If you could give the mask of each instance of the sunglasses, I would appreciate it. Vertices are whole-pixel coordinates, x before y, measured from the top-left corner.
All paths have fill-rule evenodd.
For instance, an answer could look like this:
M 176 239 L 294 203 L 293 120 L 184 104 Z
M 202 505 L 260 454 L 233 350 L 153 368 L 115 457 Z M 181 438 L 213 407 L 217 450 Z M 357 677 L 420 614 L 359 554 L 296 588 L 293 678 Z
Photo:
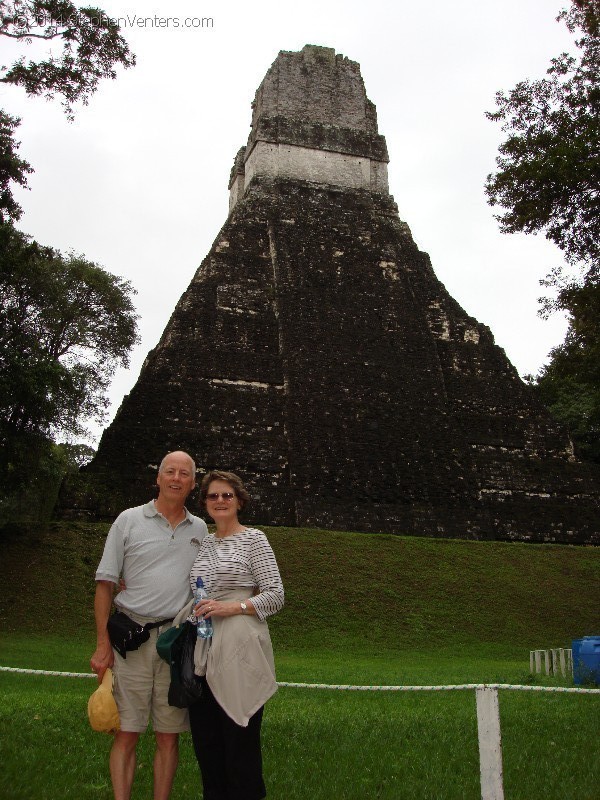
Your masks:
M 212 501 L 218 501 L 221 497 L 223 501 L 228 502 L 235 498 L 235 493 L 231 492 L 226 492 L 220 493 L 215 492 L 206 494 L 206 499 Z

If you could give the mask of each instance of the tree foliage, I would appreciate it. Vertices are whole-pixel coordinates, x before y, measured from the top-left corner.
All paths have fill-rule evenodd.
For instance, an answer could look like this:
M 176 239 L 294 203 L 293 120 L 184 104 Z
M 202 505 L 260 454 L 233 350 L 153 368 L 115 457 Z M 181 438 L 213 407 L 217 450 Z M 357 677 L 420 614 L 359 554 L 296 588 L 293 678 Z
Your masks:
M 11 65 L 0 67 L 0 83 L 23 88 L 29 96 L 60 97 L 68 119 L 73 120 L 75 102 L 87 103 L 103 78 L 116 78 L 116 67 L 120 65 L 126 68 L 135 65 L 135 57 L 113 21 L 100 8 L 80 7 L 66 0 L 14 0 L 7 2 L 0 0 L 0 36 L 26 47 L 40 41 L 48 45 L 42 58 L 36 61 L 22 55 Z M 11 186 L 15 184 L 27 187 L 27 174 L 33 171 L 31 166 L 17 155 L 18 144 L 14 139 L 14 132 L 20 120 L 0 110 L 0 220 L 18 220 L 21 215 L 21 208 L 12 195 Z
M 43 95 L 49 98 L 61 95 L 67 115 L 71 116 L 74 102 L 81 101 L 85 104 L 96 90 L 101 79 L 116 77 L 115 65 L 120 64 L 126 68 L 135 64 L 135 58 L 117 27 L 101 8 L 79 7 L 66 0 L 13 0 L 13 2 L 0 2 L 0 35 L 27 44 L 37 40 L 60 43 L 61 47 L 59 54 L 50 53 L 44 60 L 34 62 L 22 56 L 9 67 L 2 67 L 0 82 L 23 87 L 29 96 Z
M 29 163 L 19 156 L 15 132 L 21 120 L 0 109 L 0 292 L 2 296 L 0 319 L 0 517 L 33 509 L 33 516 L 50 513 L 62 475 L 90 455 L 85 445 L 55 444 L 56 435 L 82 435 L 86 419 L 102 420 L 107 405 L 106 390 L 117 366 L 128 364 L 128 352 L 137 339 L 135 311 L 131 300 L 132 286 L 78 255 L 62 255 L 16 231 L 12 224 L 22 216 L 22 210 L 12 193 L 14 186 L 27 187 L 27 175 L 33 171 Z M 78 6 L 66 0 L 0 0 L 0 35 L 25 49 L 37 42 L 43 49 L 33 47 L 34 59 L 21 55 L 11 64 L 0 67 L 0 84 L 22 88 L 28 96 L 60 97 L 68 119 L 73 120 L 75 102 L 87 103 L 103 78 L 115 78 L 117 66 L 132 67 L 136 60 L 114 22 L 100 9 Z
M 53 437 L 58 434 L 78 435 L 84 432 L 83 421 L 93 418 L 102 421 L 107 404 L 106 390 L 117 366 L 127 366 L 129 351 L 137 339 L 135 310 L 131 298 L 133 290 L 129 283 L 112 275 L 97 265 L 73 254 L 66 256 L 32 241 L 9 224 L 0 224 L 0 290 L 3 298 L 0 319 L 0 443 L 5 444 L 19 436 Z
M 487 115 L 489 119 L 502 123 L 502 130 L 509 135 L 499 149 L 498 170 L 487 178 L 486 191 L 490 204 L 505 209 L 497 218 L 503 232 L 541 232 L 562 250 L 571 278 L 563 267 L 553 269 L 541 284 L 552 293 L 542 300 L 541 316 L 557 311 L 567 312 L 568 328 L 564 343 L 551 351 L 549 362 L 531 382 L 557 419 L 566 425 L 581 456 L 600 461 L 600 96 L 600 0 L 572 0 L 572 6 L 558 17 L 577 38 L 578 57 L 565 53 L 553 59 L 544 79 L 522 81 L 507 94 L 500 92 L 496 95 L 496 111 Z
M 89 461 L 94 453 L 93 449 L 84 444 L 74 445 L 66 443 L 57 444 L 42 436 L 24 435 L 10 442 L 9 454 L 3 450 L 0 459 L 3 472 L 0 478 L 0 526 L 8 522 L 27 521 L 45 522 L 50 519 L 58 498 L 60 487 L 65 476 L 77 474 L 79 467 Z
M 564 53 L 552 60 L 545 79 L 520 81 L 508 94 L 499 91 L 496 96 L 497 111 L 487 114 L 488 118 L 502 123 L 502 130 L 509 136 L 500 146 L 496 173 L 488 176 L 485 190 L 490 204 L 505 209 L 497 218 L 503 232 L 542 232 L 562 250 L 568 263 L 579 266 L 590 276 L 598 275 L 600 250 L 600 154 L 598 121 L 600 117 L 600 0 L 573 0 L 571 8 L 562 12 L 558 19 L 564 21 L 571 32 L 580 35 L 576 41 L 579 57 Z
M 596 281 L 588 280 L 582 285 L 575 281 L 566 279 L 559 271 L 555 271 L 542 284 L 558 293 L 555 301 L 546 301 L 544 313 L 549 313 L 557 307 L 568 311 L 569 325 L 564 343 L 551 351 L 549 362 L 532 381 L 543 402 L 550 408 L 556 418 L 568 428 L 579 455 L 600 463 L 600 284 Z
M 0 221 L 3 217 L 15 221 L 21 217 L 22 209 L 12 195 L 11 184 L 15 183 L 23 187 L 27 186 L 27 175 L 33 171 L 29 163 L 19 157 L 17 153 L 19 143 L 15 142 L 14 134 L 20 120 L 0 110 Z

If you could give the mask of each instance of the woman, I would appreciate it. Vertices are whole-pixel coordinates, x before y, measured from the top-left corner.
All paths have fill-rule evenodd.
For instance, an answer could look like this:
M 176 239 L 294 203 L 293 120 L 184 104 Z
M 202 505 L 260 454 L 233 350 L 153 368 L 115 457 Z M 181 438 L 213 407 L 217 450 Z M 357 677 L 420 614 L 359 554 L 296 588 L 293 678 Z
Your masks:
M 213 639 L 198 641 L 195 660 L 197 673 L 203 676 L 203 699 L 190 707 L 190 723 L 194 747 L 202 775 L 204 800 L 258 800 L 266 796 L 262 767 L 260 729 L 264 704 L 277 689 L 272 648 L 266 618 L 280 610 L 284 602 L 284 591 L 275 557 L 264 533 L 239 523 L 238 516 L 250 498 L 240 478 L 232 472 L 210 471 L 203 479 L 200 490 L 201 502 L 216 524 L 216 533 L 205 536 L 190 574 L 190 583 L 194 592 L 197 576 L 202 578 L 209 597 L 195 605 L 194 613 L 213 620 Z

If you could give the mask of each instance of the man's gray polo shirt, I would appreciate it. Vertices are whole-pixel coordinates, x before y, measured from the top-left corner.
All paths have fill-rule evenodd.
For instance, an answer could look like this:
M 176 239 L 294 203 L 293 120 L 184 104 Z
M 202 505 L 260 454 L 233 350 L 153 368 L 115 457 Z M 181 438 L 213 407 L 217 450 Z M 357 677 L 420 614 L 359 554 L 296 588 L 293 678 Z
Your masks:
M 152 500 L 145 505 L 125 510 L 117 517 L 108 534 L 102 558 L 96 573 L 96 580 L 110 581 L 117 584 L 122 577 L 127 588 L 118 594 L 115 604 L 125 612 L 130 611 L 147 617 L 172 618 L 191 598 L 189 574 L 202 540 L 207 533 L 207 526 L 202 520 L 185 510 L 185 519 L 173 530 L 167 520 L 156 509 Z

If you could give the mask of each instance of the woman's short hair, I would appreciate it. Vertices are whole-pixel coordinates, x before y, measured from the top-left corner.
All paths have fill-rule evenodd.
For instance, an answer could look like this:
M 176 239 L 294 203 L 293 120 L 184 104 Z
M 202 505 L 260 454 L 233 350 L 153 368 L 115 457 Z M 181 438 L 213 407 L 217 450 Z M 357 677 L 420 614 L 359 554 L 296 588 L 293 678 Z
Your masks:
M 217 470 L 211 470 L 203 476 L 200 486 L 200 501 L 203 507 L 206 507 L 206 500 L 210 483 L 217 480 L 225 482 L 229 484 L 233 490 L 240 504 L 240 510 L 242 510 L 250 500 L 250 496 L 239 476 L 232 472 Z

